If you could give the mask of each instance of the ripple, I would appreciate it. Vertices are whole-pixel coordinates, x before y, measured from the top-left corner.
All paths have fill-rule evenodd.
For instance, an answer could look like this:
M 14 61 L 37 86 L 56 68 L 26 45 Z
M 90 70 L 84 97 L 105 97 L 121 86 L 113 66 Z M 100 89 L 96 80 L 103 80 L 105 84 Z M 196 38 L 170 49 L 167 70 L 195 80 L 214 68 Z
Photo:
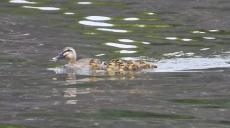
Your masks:
M 178 52 L 166 53 L 162 55 L 168 57 L 173 57 L 173 56 L 177 57 L 186 56 L 192 56 L 196 53 L 189 52 L 187 53 L 182 52 L 184 51 L 180 51 Z
M 36 4 L 36 2 L 32 2 L 24 0 L 11 0 L 8 2 L 13 3 L 26 4 Z
M 230 67 L 230 64 L 227 62 L 230 61 L 225 59 L 227 58 L 171 58 L 173 59 L 168 59 L 162 60 L 158 62 L 157 61 L 157 65 L 161 65 L 159 67 L 154 70 L 154 72 L 170 72 L 185 71 L 197 69 L 204 69 L 217 68 Z
M 82 20 L 83 21 L 79 21 L 79 24 L 90 26 L 95 26 L 106 27 L 110 27 L 115 25 L 112 24 L 101 22 L 90 21 Z
M 155 13 L 151 12 L 146 13 L 149 15 L 155 15 Z
M 192 33 L 197 34 L 205 34 L 207 32 L 197 30 L 196 31 L 192 31 Z
M 94 55 L 99 57 L 100 56 L 104 56 L 106 54 L 101 53 L 103 54 L 101 54 Z
M 118 39 L 118 41 L 123 42 L 131 43 L 136 41 L 129 39 Z
M 180 40 L 187 42 L 192 41 L 192 39 L 188 38 L 183 38 Z
M 203 38 L 209 40 L 213 40 L 217 38 L 213 37 L 203 37 Z
M 106 28 L 97 28 L 97 30 L 104 31 L 114 32 L 121 33 L 125 33 L 130 32 L 128 30 L 116 29 L 114 29 L 110 28 L 112 29 Z
M 128 17 L 130 18 L 125 18 L 122 20 L 129 21 L 135 21 L 139 20 L 139 18 L 133 17 Z
M 111 18 L 110 17 L 102 16 L 89 16 L 87 17 L 86 18 L 86 19 L 96 21 L 102 21 L 111 20 Z
M 23 6 L 23 8 L 29 8 L 41 10 L 52 11 L 60 10 L 60 8 L 54 7 L 39 7 L 27 6 Z
M 122 53 L 126 53 L 131 54 L 132 53 L 136 53 L 138 51 L 125 50 L 121 50 L 118 52 Z
M 63 14 L 68 15 L 74 15 L 76 13 L 70 12 L 66 12 Z
M 150 42 L 142 42 L 142 44 L 150 44 Z
M 129 45 L 116 43 L 108 42 L 110 43 L 106 43 L 106 45 L 115 47 L 120 48 L 137 48 L 137 46 L 133 45 Z
M 211 30 L 207 30 L 210 32 L 219 32 L 221 30 L 213 29 Z
M 84 5 L 88 5 L 93 3 L 91 2 L 77 2 L 77 4 Z
M 167 37 L 164 39 L 171 40 L 177 40 L 179 38 L 175 37 Z
M 211 48 L 203 48 L 199 50 L 203 51 L 206 51 L 210 49 Z

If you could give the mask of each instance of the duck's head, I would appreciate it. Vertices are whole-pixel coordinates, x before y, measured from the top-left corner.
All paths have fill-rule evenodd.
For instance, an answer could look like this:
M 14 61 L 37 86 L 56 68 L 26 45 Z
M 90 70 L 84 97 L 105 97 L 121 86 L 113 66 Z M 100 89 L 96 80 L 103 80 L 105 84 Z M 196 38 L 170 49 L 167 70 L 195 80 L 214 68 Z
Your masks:
M 56 57 L 52 58 L 53 61 L 56 61 L 62 59 L 66 59 L 67 60 L 69 64 L 73 64 L 76 63 L 77 55 L 76 56 L 76 51 L 71 47 L 66 47 L 62 50 L 63 51 L 59 53 Z

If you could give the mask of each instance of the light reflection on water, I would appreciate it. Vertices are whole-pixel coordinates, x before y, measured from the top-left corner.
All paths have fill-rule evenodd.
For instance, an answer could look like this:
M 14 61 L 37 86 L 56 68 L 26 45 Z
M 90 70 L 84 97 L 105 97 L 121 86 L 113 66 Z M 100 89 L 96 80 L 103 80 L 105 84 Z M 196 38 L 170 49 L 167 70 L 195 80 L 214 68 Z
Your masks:
M 82 20 L 83 21 L 79 21 L 79 24 L 90 26 L 94 26 L 103 27 L 108 27 L 115 26 L 113 24 L 101 22 L 90 21 Z
M 102 21 L 111 20 L 111 18 L 110 17 L 102 16 L 87 16 L 86 19 L 89 20 L 98 21 Z
M 0 43 L 2 53 L 0 58 L 1 88 L 0 92 L 1 102 L 1 108 L 0 122 L 4 124 L 21 124 L 36 127 L 54 127 L 62 125 L 66 127 L 148 127 L 164 127 L 168 128 L 175 127 L 200 127 L 204 128 L 217 127 L 224 128 L 229 127 L 228 114 L 229 110 L 228 91 L 230 61 L 229 56 L 229 31 L 224 31 L 217 27 L 207 28 L 198 27 L 182 13 L 197 11 L 202 14 L 202 10 L 189 9 L 185 12 L 166 10 L 157 10 L 169 3 L 149 4 L 148 3 L 161 1 L 115 1 L 107 2 L 87 1 L 59 1 L 9 0 L 7 5 L 1 4 L 1 14 L 0 28 L 2 29 Z M 49 58 L 56 54 L 57 49 L 63 48 L 63 46 L 69 46 L 76 47 L 83 56 L 92 56 L 104 59 L 115 58 L 121 58 L 127 60 L 145 60 L 151 63 L 157 64 L 158 68 L 153 70 L 152 69 L 141 72 L 116 73 L 112 72 L 108 73 L 103 72 L 95 73 L 91 72 L 75 73 L 67 73 L 61 68 L 62 62 L 57 64 L 48 62 Z M 224 15 L 219 9 L 216 13 Z M 204 10 L 213 10 L 206 6 Z M 187 6 L 199 3 L 200 2 L 185 5 Z M 186 18 L 185 24 L 181 21 Z M 52 11 L 56 13 L 43 13 Z M 46 67 L 50 67 L 47 72 Z
M 108 42 L 110 43 L 105 43 L 106 45 L 111 46 L 118 48 L 130 48 L 128 49 L 132 48 L 136 48 L 138 47 L 134 45 L 130 45 L 124 44 L 116 43 Z
M 27 6 L 23 6 L 23 8 L 28 8 L 41 10 L 50 11 L 55 11 L 60 10 L 60 8 L 54 7 L 41 7 Z
M 97 28 L 97 30 L 104 31 L 112 32 L 119 33 L 126 33 L 130 31 L 121 29 L 107 28 Z
M 32 2 L 24 0 L 11 0 L 8 2 L 12 3 L 25 4 L 36 4 L 36 2 Z

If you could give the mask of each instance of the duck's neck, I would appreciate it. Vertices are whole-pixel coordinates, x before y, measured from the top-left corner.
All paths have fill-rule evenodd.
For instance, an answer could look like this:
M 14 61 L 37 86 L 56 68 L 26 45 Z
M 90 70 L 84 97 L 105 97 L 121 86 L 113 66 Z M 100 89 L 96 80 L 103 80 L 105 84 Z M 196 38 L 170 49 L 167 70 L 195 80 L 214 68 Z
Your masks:
M 69 65 L 73 66 L 77 64 L 77 63 L 76 59 L 72 59 L 68 61 L 68 65 Z

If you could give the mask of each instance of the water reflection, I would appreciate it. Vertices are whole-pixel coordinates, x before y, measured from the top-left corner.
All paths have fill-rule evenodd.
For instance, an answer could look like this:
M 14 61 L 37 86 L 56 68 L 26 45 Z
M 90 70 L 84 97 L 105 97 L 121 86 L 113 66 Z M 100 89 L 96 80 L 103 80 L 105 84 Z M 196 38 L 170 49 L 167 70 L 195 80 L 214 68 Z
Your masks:
M 136 21 L 140 19 L 135 17 L 131 17 L 129 18 L 125 18 L 122 20 L 129 21 Z
M 136 53 L 138 51 L 128 50 L 121 50 L 118 52 L 123 53 L 130 53 L 128 54 L 132 53 Z
M 86 16 L 88 17 L 84 17 L 88 20 L 98 21 L 102 21 L 111 20 L 111 18 L 110 17 L 102 16 Z
M 24 0 L 11 0 L 8 2 L 12 3 L 25 4 L 36 4 L 36 2 L 32 2 Z
M 55 11 L 60 10 L 60 8 L 54 7 L 41 7 L 27 6 L 21 6 L 24 8 L 36 9 L 41 10 L 51 11 Z
M 109 42 L 110 43 L 105 43 L 106 45 L 115 47 L 120 48 L 137 48 L 137 46 L 133 45 L 122 44 Z
M 68 15 L 74 15 L 76 13 L 70 12 L 66 12 L 63 14 Z
M 192 33 L 197 34 L 205 34 L 207 32 L 197 30 L 196 31 L 192 31 Z
M 187 42 L 192 41 L 192 39 L 188 38 L 183 38 L 180 40 Z
M 130 31 L 121 29 L 108 28 L 98 28 L 95 30 L 105 31 L 119 33 L 126 33 Z
M 157 62 L 158 68 L 155 69 L 154 72 L 184 72 L 182 71 L 190 72 L 188 71 L 192 72 L 197 70 L 201 70 L 208 69 L 217 68 L 218 71 L 218 68 L 224 68 L 230 67 L 229 60 L 225 58 L 193 58 L 189 57 L 191 58 L 181 58 L 167 59 L 163 59 Z M 181 51 L 182 52 L 178 52 L 172 53 L 166 56 L 186 56 L 186 55 L 187 54 Z M 195 54 L 193 53 L 189 53 L 187 56 L 191 56 Z
M 177 40 L 179 38 L 175 37 L 167 37 L 164 39 L 171 40 Z
M 167 8 L 164 1 L 111 1 L 107 2 L 87 1 L 71 1 L 61 0 L 57 1 L 41 0 L 8 0 L 1 2 L 1 14 L 0 28 L 2 56 L 0 60 L 1 68 L 1 107 L 1 123 L 13 123 L 29 125 L 36 127 L 53 127 L 62 125 L 66 127 L 93 127 L 97 126 L 104 127 L 202 127 L 229 127 L 228 115 L 229 101 L 220 99 L 228 99 L 229 67 L 229 32 L 217 27 L 213 24 L 208 21 L 218 19 L 217 15 L 210 17 L 201 16 L 206 20 L 198 20 L 214 27 L 198 26 L 191 19 L 194 15 L 199 19 L 197 15 L 207 11 L 214 11 L 227 17 L 227 12 L 218 5 L 214 9 L 208 4 L 202 5 L 202 1 L 182 4 L 192 8 L 186 11 L 187 15 L 179 9 L 181 4 Z M 95 55 L 104 59 L 121 57 L 127 60 L 147 60 L 157 64 L 159 68 L 152 70 L 147 70 L 140 74 L 131 72 L 125 73 L 108 72 L 104 73 L 84 72 L 79 73 L 67 72 L 60 68 L 53 68 L 52 73 L 43 69 L 47 67 L 56 67 L 55 64 L 47 64 L 47 58 L 53 55 L 53 51 L 65 45 L 77 47 L 87 56 Z M 39 13 L 34 9 L 57 12 L 47 14 Z M 205 6 L 205 9 L 198 10 L 193 6 Z M 21 6 L 21 4 L 39 4 L 35 6 Z M 28 61 L 21 62 L 20 57 Z M 81 20 L 76 21 L 76 17 Z
M 209 40 L 213 40 L 217 38 L 213 37 L 203 37 L 203 38 Z
M 129 43 L 136 42 L 134 40 L 128 39 L 118 39 L 119 42 L 124 42 Z
M 109 23 L 99 22 L 92 21 L 82 20 L 83 21 L 79 21 L 78 23 L 83 25 L 92 26 L 105 27 L 111 27 L 115 25 Z
M 77 2 L 77 4 L 84 5 L 88 5 L 93 3 L 91 2 Z

